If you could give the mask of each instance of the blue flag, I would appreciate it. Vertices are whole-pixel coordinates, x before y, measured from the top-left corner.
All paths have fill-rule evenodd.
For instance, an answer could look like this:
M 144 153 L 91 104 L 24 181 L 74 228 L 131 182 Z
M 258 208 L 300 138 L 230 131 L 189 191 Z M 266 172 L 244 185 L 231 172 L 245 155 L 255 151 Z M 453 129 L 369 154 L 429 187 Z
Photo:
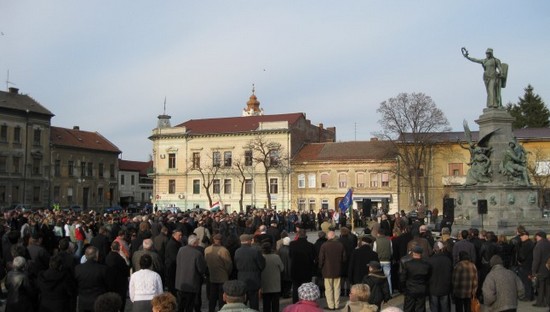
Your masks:
M 347 209 L 351 206 L 352 202 L 352 189 L 350 188 L 342 200 L 340 201 L 339 206 L 340 209 L 342 213 L 346 213 Z

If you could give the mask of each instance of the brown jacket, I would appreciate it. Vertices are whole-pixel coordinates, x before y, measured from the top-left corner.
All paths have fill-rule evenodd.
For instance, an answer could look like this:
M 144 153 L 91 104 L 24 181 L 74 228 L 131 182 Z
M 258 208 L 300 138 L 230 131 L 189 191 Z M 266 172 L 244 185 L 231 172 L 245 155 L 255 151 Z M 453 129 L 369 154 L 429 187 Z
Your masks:
M 209 273 L 209 278 L 210 282 L 215 283 L 223 283 L 229 279 L 229 276 L 232 270 L 232 262 L 229 251 L 225 247 L 221 246 L 211 245 L 205 249 L 205 258 L 207 265 Z
M 327 241 L 321 245 L 319 256 L 319 267 L 322 272 L 322 276 L 325 278 L 338 278 L 342 276 L 342 272 L 343 264 L 346 259 L 345 247 L 341 242 L 336 239 L 332 239 Z

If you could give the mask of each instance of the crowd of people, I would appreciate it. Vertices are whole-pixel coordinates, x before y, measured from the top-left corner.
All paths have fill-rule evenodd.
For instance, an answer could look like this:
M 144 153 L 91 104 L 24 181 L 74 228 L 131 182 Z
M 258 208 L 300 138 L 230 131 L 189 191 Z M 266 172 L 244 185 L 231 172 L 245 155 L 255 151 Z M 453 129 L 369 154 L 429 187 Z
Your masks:
M 43 210 L 35 211 L 6 211 L 2 219 L 2 277 L 7 293 L 5 300 L 6 311 L 125 311 L 128 298 L 132 311 L 179 312 L 201 312 L 204 297 L 208 300 L 208 312 L 262 310 L 268 312 L 280 311 L 280 298 L 292 298 L 292 304 L 282 309 L 287 312 L 332 310 L 353 311 L 381 311 L 392 297 L 399 293 L 404 295 L 403 311 L 425 311 L 427 300 L 431 311 L 449 311 L 452 304 L 460 311 L 469 311 L 472 299 L 478 300 L 492 311 L 513 311 L 517 306 L 517 300 L 535 301 L 534 306 L 547 306 L 550 295 L 550 243 L 542 231 L 536 232 L 533 240 L 524 227 L 518 227 L 516 236 L 509 241 L 504 236 L 476 229 L 464 230 L 454 237 L 442 221 L 441 236 L 436 238 L 419 214 L 413 217 L 400 213 L 388 216 L 382 211 L 375 216 L 353 216 L 354 225 L 365 227 L 361 236 L 347 228 L 351 220 L 345 215 L 326 210 L 301 212 L 258 209 L 244 213 L 155 211 L 145 215 L 131 215 L 126 213 L 102 214 L 93 211 L 85 213 Z M 318 238 L 314 243 L 308 241 L 307 231 L 316 231 Z M 320 307 L 318 300 L 324 296 L 327 306 Z M 348 296 L 348 303 L 340 302 Z

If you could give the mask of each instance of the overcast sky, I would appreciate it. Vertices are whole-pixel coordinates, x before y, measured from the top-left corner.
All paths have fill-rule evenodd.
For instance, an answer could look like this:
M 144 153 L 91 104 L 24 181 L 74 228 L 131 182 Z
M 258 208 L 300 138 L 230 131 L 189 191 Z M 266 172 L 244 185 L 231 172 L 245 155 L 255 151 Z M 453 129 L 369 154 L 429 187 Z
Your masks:
M 51 125 L 70 128 L 77 125 L 83 130 L 99 132 L 121 149 L 123 159 L 147 161 L 153 145 L 148 139 L 166 100 L 166 113 L 172 116 L 172 126 L 190 119 L 240 116 L 255 83 L 257 96 L 266 114 L 304 112 L 311 123 L 337 127 L 337 141 L 368 140 L 379 130 L 377 109 L 380 103 L 403 92 L 422 92 L 430 96 L 446 115 L 455 131 L 462 131 L 462 121 L 466 119 L 473 130 L 478 128 L 474 121 L 482 112 L 486 99 L 481 65 L 467 61 L 461 56 L 460 48 L 465 46 L 473 57 L 483 58 L 487 47 L 493 48 L 495 56 L 510 65 L 507 88 L 502 91 L 503 103 L 517 102 L 528 83 L 550 105 L 550 0 L 518 1 L 491 0 L 481 1 L 366 1 L 285 0 L 275 1 L 244 0 L 196 1 L 148 1 L 126 0 L 62 1 L 0 0 L 0 88 L 5 91 L 8 69 L 10 79 L 21 92 L 31 96 L 55 114 Z

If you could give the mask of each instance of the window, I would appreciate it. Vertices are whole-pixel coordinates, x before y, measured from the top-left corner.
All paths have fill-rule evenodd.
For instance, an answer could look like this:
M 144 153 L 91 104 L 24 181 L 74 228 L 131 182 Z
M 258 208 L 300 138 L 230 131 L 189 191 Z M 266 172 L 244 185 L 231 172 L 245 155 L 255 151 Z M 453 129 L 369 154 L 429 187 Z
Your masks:
M 61 160 L 55 160 L 54 165 L 54 176 L 56 177 L 60 177 L 61 175 Z
M 34 129 L 33 138 L 33 144 L 36 145 L 41 145 L 41 129 L 37 128 L 38 129 Z
M 8 126 L 6 125 L 1 125 L 0 128 L 0 142 L 7 142 L 8 132 Z
M 308 177 L 308 188 L 315 188 L 316 186 L 316 175 L 314 174 L 309 174 Z
M 6 201 L 7 196 L 6 195 L 6 186 L 4 185 L 0 185 L 0 203 L 5 203 Z
M 224 152 L 224 166 L 227 167 L 231 167 L 232 165 L 232 152 L 228 151 Z
M 449 175 L 452 176 L 462 176 L 463 174 L 463 164 L 461 163 L 450 163 L 448 164 L 449 170 Z
M 0 156 L 0 173 L 5 173 L 7 169 L 6 170 L 7 166 L 7 157 L 5 156 Z
M 373 188 L 377 188 L 378 186 L 378 173 L 371 173 L 370 176 L 370 187 Z
M 273 194 L 277 194 L 278 192 L 278 179 L 276 178 L 272 178 L 268 181 L 270 182 L 269 188 L 270 186 L 270 193 Z
M 80 173 L 80 177 L 85 177 L 86 175 L 86 163 L 83 161 L 81 161 Z
M 33 189 L 33 195 L 32 200 L 34 203 L 41 202 L 41 190 L 40 186 L 34 186 Z
M 41 159 L 39 158 L 33 158 L 32 165 L 32 171 L 31 171 L 33 175 L 38 175 L 42 172 L 40 172 L 41 163 Z
M 88 177 L 92 177 L 93 175 L 93 164 L 92 162 L 88 162 L 87 165 L 87 175 Z
M 60 194 L 60 186 L 54 186 L 53 193 L 54 201 L 58 202 L 59 204 Z
M 21 143 L 21 127 L 18 126 L 14 128 L 14 143 Z
M 114 164 L 110 164 L 110 168 L 109 170 L 110 174 L 110 178 L 114 178 L 115 176 L 115 166 Z
M 120 176 L 121 180 L 120 178 L 120 183 L 121 185 L 125 185 L 125 176 L 126 175 L 122 174 Z
M 364 188 L 365 186 L 365 173 L 361 172 L 356 174 L 356 184 L 357 188 Z
M 321 206 L 322 209 L 328 209 L 329 207 L 329 200 L 327 199 L 322 199 Z
M 132 174 L 130 177 L 131 177 L 131 185 L 135 185 L 135 175 Z
M 17 173 L 17 174 L 21 172 L 20 170 L 21 166 L 21 158 L 17 156 L 13 156 L 12 160 L 13 162 L 13 173 Z
M 196 179 L 194 180 L 193 181 L 193 194 L 200 194 L 200 190 L 201 186 L 200 184 L 200 180 Z
M 305 188 L 305 174 L 299 174 L 298 177 L 298 188 Z
M 329 186 L 329 174 L 327 173 L 322 173 L 321 176 L 321 188 L 328 188 Z
M 347 188 L 347 174 L 345 173 L 340 173 L 339 172 L 338 177 L 339 188 Z
M 176 192 L 176 180 L 172 179 L 170 179 L 169 182 L 168 189 L 168 193 L 171 194 L 175 194 Z
M 279 150 L 270 150 L 269 155 L 269 160 L 270 166 L 271 166 L 275 167 L 279 165 L 280 157 L 280 155 Z
M 98 200 L 99 202 L 103 202 L 104 198 L 104 188 L 100 187 L 99 187 L 97 192 L 98 196 Z
M 305 210 L 306 200 L 304 199 L 298 199 L 298 209 L 299 211 L 303 211 Z
M 70 161 L 72 160 L 68 161 L 68 175 L 69 177 L 73 177 L 74 175 L 74 161 Z
M 176 168 L 176 154 L 174 153 L 169 153 L 168 156 L 168 167 L 169 169 L 173 169 Z
M 253 187 L 253 183 L 252 179 L 245 179 L 245 194 L 252 194 Z
M 103 178 L 104 176 L 104 165 L 103 163 L 99 163 L 98 166 L 98 176 L 99 178 Z
M 12 202 L 19 202 L 20 200 L 20 195 L 19 186 L 17 185 L 13 185 L 12 188 L 12 195 L 11 193 L 12 198 Z
M 200 167 L 200 153 L 198 152 L 193 152 L 192 157 L 192 168 L 195 169 L 199 169 Z
M 216 194 L 220 194 L 221 190 L 219 189 L 221 188 L 220 184 L 220 180 L 218 179 L 214 179 L 212 184 L 213 188 L 213 193 Z
M 253 154 L 252 150 L 246 150 L 245 153 L 245 166 L 252 166 L 253 162 Z
M 390 182 L 390 176 L 388 172 L 383 172 L 381 176 L 381 183 L 382 187 L 389 187 L 390 185 L 389 180 Z
M 315 199 L 309 199 L 309 210 L 313 210 L 313 211 L 315 210 L 315 206 L 316 202 Z
M 224 179 L 224 194 L 231 194 L 232 190 L 231 192 L 231 181 L 232 183 L 231 179 Z
M 215 151 L 212 156 L 213 162 L 213 167 L 220 167 L 221 163 L 221 153 L 217 151 Z

